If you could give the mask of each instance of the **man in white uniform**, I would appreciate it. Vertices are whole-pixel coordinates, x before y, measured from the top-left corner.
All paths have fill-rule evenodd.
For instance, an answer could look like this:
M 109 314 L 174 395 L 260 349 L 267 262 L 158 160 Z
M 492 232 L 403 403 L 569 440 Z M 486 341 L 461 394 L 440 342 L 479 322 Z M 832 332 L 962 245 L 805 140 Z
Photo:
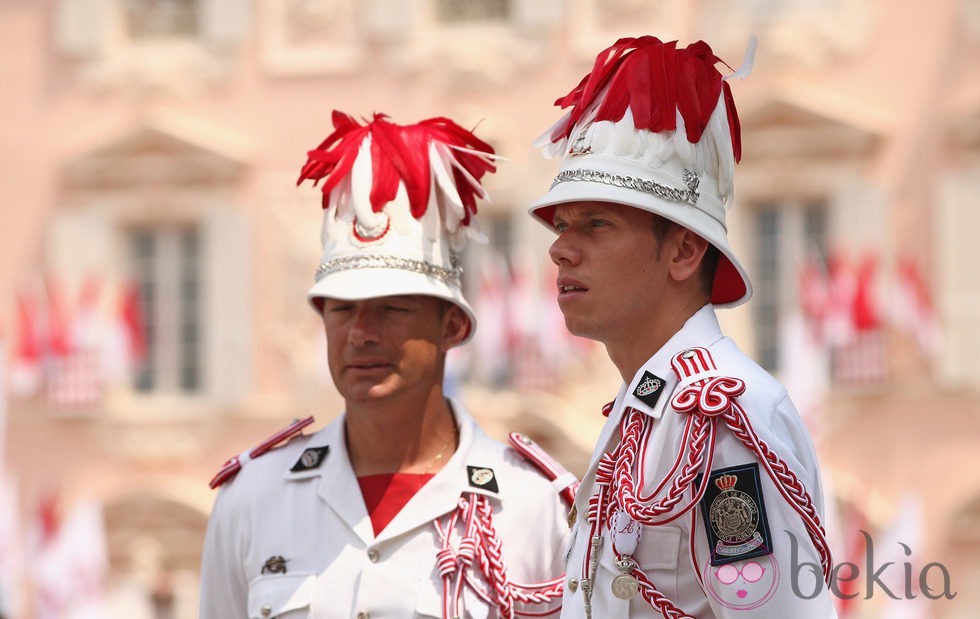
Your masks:
M 217 499 L 205 542 L 200 613 L 201 619 L 367 617 L 512 617 L 516 612 L 558 613 L 567 533 L 566 510 L 553 483 L 514 450 L 487 437 L 461 405 L 442 394 L 446 352 L 471 338 L 477 321 L 460 288 L 458 255 L 468 236 L 476 235 L 476 199 L 484 197 L 480 177 L 494 170 L 492 148 L 450 120 L 440 117 L 401 127 L 380 114 L 364 124 L 335 111 L 333 133 L 310 154 L 299 180 L 323 181 L 322 260 L 308 298 L 324 320 L 331 377 L 346 403 L 345 413 L 317 433 L 294 438 L 303 421 L 227 464 L 211 485 L 225 484 Z M 518 445 L 522 453 L 534 446 L 525 438 Z M 568 478 L 550 466 L 547 477 Z
M 817 460 L 807 432 L 784 388 L 721 333 L 714 308 L 743 304 L 751 295 L 750 280 L 728 244 L 724 217 L 732 195 L 734 167 L 740 153 L 738 118 L 728 85 L 716 66 L 719 60 L 704 41 L 682 48 L 649 36 L 621 40 L 598 55 L 592 72 L 556 104 L 570 111 L 541 139 L 562 162 L 549 192 L 531 206 L 530 212 L 558 233 L 549 254 L 558 267 L 558 300 L 570 332 L 603 342 L 623 381 L 616 398 L 602 410 L 608 418 L 577 497 L 562 617 L 729 617 L 828 618 L 835 614 L 826 582 L 832 565 L 821 523 L 823 501 Z

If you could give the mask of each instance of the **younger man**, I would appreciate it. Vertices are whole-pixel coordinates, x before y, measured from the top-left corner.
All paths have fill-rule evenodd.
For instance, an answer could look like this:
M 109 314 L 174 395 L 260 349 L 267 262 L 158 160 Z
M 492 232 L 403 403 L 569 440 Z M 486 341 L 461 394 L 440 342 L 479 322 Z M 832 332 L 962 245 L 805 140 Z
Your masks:
M 562 617 L 755 617 L 827 619 L 835 614 L 823 579 L 829 575 L 830 558 L 821 523 L 823 503 L 817 459 L 803 423 L 782 386 L 722 335 L 713 308 L 743 304 L 752 295 L 749 279 L 726 239 L 725 213 L 732 194 L 734 165 L 740 155 L 739 126 L 729 87 L 715 65 L 720 61 L 703 41 L 684 48 L 648 36 L 620 40 L 599 55 L 592 72 L 556 104 L 571 111 L 545 136 L 563 162 L 548 194 L 533 204 L 530 212 L 558 232 L 549 254 L 558 267 L 558 300 L 570 332 L 601 341 L 624 380 L 614 401 L 602 412 L 609 417 L 578 495 Z M 822 566 L 815 571 L 792 566 Z

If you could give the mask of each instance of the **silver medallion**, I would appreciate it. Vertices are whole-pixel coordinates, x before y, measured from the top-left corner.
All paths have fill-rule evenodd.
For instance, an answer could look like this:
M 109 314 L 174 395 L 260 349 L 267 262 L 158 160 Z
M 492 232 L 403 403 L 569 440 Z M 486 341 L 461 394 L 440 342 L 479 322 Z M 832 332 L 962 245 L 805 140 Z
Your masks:
M 638 582 L 636 578 L 630 574 L 622 573 L 613 578 L 611 585 L 611 589 L 614 596 L 620 599 L 627 600 L 632 599 L 638 591 Z
M 638 564 L 630 555 L 621 555 L 615 564 L 620 573 L 614 577 L 611 583 L 611 590 L 615 597 L 625 600 L 629 600 L 633 598 L 638 591 L 638 582 L 636 577 L 632 575 L 633 570 L 637 568 Z

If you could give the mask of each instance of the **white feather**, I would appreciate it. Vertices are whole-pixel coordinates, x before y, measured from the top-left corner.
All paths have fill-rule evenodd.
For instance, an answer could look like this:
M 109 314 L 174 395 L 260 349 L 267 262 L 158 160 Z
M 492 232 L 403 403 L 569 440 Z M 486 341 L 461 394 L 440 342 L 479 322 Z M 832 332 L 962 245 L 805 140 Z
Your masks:
M 533 143 L 533 147 L 541 149 L 544 156 L 548 158 L 553 158 L 561 156 L 565 151 L 567 140 L 564 138 L 556 142 L 552 142 L 552 136 L 558 127 L 566 123 L 571 114 L 571 110 L 564 115 L 536 139 Z
M 385 223 L 384 218 L 380 213 L 373 212 L 370 197 L 373 182 L 371 152 L 370 151 L 371 139 L 369 134 L 362 142 L 350 173 L 351 183 L 351 202 L 355 216 L 360 224 L 364 229 L 372 231 L 380 229 Z
M 433 187 L 433 194 L 440 193 L 441 197 L 439 203 L 444 211 L 442 215 L 445 221 L 445 225 L 448 231 L 453 232 L 457 229 L 465 211 L 452 178 L 450 166 L 450 155 L 444 147 L 432 142 L 429 147 L 429 159 L 436 187 Z
M 757 49 L 758 39 L 753 34 L 750 38 L 741 66 L 733 73 L 723 78 L 724 80 L 739 79 L 743 79 L 749 76 L 753 70 L 755 54 Z
M 434 153 L 430 155 L 430 162 L 436 176 L 438 185 L 442 189 L 440 198 L 441 212 L 450 239 L 451 247 L 454 251 L 462 251 L 468 238 L 480 243 L 487 242 L 487 237 L 480 228 L 476 217 L 471 215 L 468 226 L 460 225 L 466 214 L 465 207 L 459 196 L 459 192 L 452 173 L 453 168 L 460 170 L 466 182 L 473 187 L 476 197 L 490 203 L 490 197 L 478 180 L 459 164 L 451 150 L 468 152 L 481 157 L 488 161 L 500 160 L 505 158 L 479 151 L 440 143 L 431 145 Z
M 407 191 L 402 183 L 399 183 L 394 199 L 385 206 L 383 211 L 389 218 L 392 228 L 400 235 L 408 235 L 412 219 Z
M 728 202 L 734 188 L 734 173 L 735 165 L 731 134 L 723 92 L 709 120 L 709 122 L 701 141 L 705 144 L 705 148 L 710 148 L 710 160 L 706 162 L 712 166 L 705 168 L 715 176 L 718 184 L 718 190 L 723 202 Z
M 687 137 L 686 124 L 681 113 L 678 109 L 676 112 L 676 129 L 670 141 L 675 151 L 677 156 L 682 162 L 685 167 L 689 168 L 704 169 L 698 166 L 696 149 L 695 145 L 690 142 Z
M 425 212 L 420 219 L 423 230 L 423 236 L 429 243 L 433 243 L 439 238 L 440 234 L 441 223 L 438 211 L 438 207 L 436 193 L 430 191 L 428 203 Z

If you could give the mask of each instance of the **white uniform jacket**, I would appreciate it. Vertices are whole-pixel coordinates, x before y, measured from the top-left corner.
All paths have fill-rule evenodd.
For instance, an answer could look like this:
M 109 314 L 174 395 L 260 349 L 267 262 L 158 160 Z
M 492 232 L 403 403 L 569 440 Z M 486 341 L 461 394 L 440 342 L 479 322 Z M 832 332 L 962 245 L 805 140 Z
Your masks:
M 459 430 L 459 448 L 442 469 L 417 493 L 376 538 L 344 445 L 344 415 L 315 434 L 298 438 L 250 463 L 219 492 L 207 531 L 202 564 L 200 615 L 201 619 L 322 618 L 442 617 L 443 583 L 437 571 L 436 556 L 442 544 L 433 522 L 454 511 L 462 494 L 473 493 L 489 496 L 493 510 L 492 521 L 502 545 L 501 553 L 511 582 L 536 583 L 562 577 L 568 533 L 566 509 L 552 485 L 510 448 L 488 437 L 457 402 L 451 403 Z M 497 617 L 497 612 L 468 591 L 463 597 L 466 617 Z M 308 466 L 315 458 L 302 459 L 313 452 L 323 457 L 316 466 Z M 557 611 L 558 599 L 549 606 Z M 489 482 L 485 469 L 493 471 Z
M 722 335 L 712 306 L 703 307 L 619 391 L 598 442 L 591 464 L 576 497 L 576 515 L 568 561 L 562 618 L 587 617 L 581 579 L 587 576 L 586 556 L 590 546 L 589 501 L 597 493 L 596 472 L 601 455 L 619 446 L 621 422 L 628 406 L 651 418 L 653 424 L 644 450 L 639 453 L 633 473 L 638 497 L 649 497 L 671 469 L 679 449 L 687 416 L 671 408 L 671 397 L 680 382 L 671 367 L 672 356 L 695 347 L 707 348 L 717 365 L 717 374 L 741 378 L 747 387 L 737 399 L 757 434 L 800 477 L 822 519 L 823 497 L 815 451 L 801 419 L 782 385 L 740 351 L 732 340 Z M 821 579 L 820 560 L 802 521 L 763 470 L 757 469 L 762 498 L 748 497 L 749 504 L 759 508 L 758 518 L 769 526 L 762 550 L 771 545 L 771 553 L 728 563 L 724 569 L 710 564 L 717 539 L 709 541 L 703 510 L 705 500 L 673 522 L 641 527 L 633 558 L 651 583 L 679 609 L 698 619 L 733 618 L 825 619 L 836 616 L 826 584 Z M 616 565 L 610 528 L 603 529 L 595 580 L 591 584 L 591 616 L 596 618 L 661 617 L 639 593 L 626 600 L 612 594 L 612 580 L 624 570 Z M 749 481 L 759 459 L 722 423 L 718 424 L 710 480 L 734 470 Z M 663 390 L 652 408 L 637 397 L 637 387 L 648 373 L 664 380 Z M 745 507 L 747 502 L 734 499 L 727 506 Z M 691 489 L 680 505 L 690 504 L 694 493 Z

